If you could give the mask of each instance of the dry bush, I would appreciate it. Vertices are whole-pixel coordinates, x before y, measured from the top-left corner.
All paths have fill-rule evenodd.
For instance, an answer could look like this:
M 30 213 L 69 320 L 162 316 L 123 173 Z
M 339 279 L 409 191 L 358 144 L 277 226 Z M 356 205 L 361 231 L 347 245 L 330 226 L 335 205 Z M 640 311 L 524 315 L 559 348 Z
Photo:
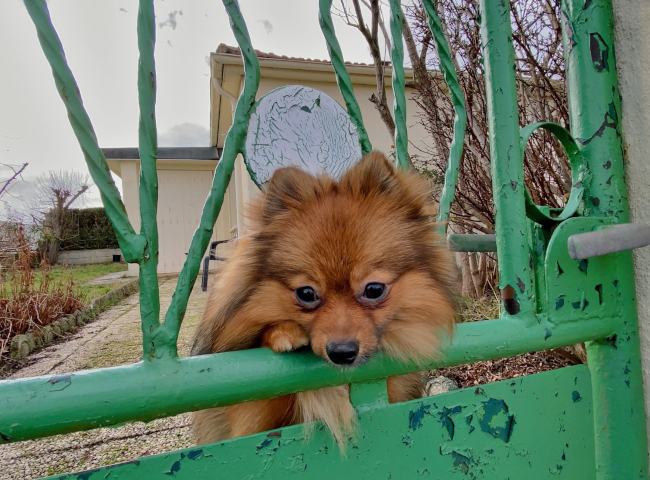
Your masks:
M 32 247 L 26 237 L 24 225 L 4 223 L 0 228 L 2 240 L 0 247 L 0 258 L 3 262 L 3 271 L 7 272 L 7 265 L 10 264 L 9 273 L 5 273 L 5 279 L 0 284 L 0 356 L 7 352 L 13 336 L 35 330 L 51 323 L 62 316 L 72 313 L 83 306 L 80 290 L 74 286 L 71 276 L 67 281 L 51 281 L 49 274 L 49 267 L 45 261 L 41 263 L 41 274 L 37 280 L 32 267 L 36 257 Z
M 459 175 L 450 217 L 449 231 L 460 234 L 494 233 L 495 212 L 492 192 L 486 85 L 478 0 L 436 0 L 435 5 L 439 15 L 466 104 L 467 124 Z M 568 128 L 568 114 L 560 16 L 560 0 L 510 0 L 510 18 L 515 59 L 515 70 L 520 126 L 537 122 L 554 122 Z M 428 145 L 410 160 L 420 173 L 441 185 L 444 181 L 450 144 L 453 137 L 454 111 L 448 87 L 440 71 L 440 66 L 426 15 L 421 0 L 412 0 L 404 5 L 403 39 L 414 76 L 406 85 L 414 92 L 414 100 L 420 107 L 420 122 L 428 132 Z M 563 207 L 571 187 L 570 165 L 559 143 L 547 131 L 538 131 L 530 139 L 523 158 L 525 182 L 533 200 L 538 204 L 553 207 Z M 387 8 L 386 0 L 340 0 L 334 12 L 351 27 L 359 30 L 369 47 L 378 80 L 377 91 L 371 98 L 392 138 L 394 127 L 383 80 L 391 41 L 388 35 L 384 12 Z M 495 256 L 487 254 L 461 253 L 459 257 L 462 269 L 463 294 L 472 298 L 490 296 L 498 283 Z

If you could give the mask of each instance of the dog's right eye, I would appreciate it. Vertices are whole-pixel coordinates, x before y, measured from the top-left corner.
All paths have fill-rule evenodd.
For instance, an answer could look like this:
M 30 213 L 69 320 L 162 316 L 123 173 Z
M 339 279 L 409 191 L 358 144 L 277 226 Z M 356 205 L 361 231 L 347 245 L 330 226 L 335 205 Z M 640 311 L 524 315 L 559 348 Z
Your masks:
M 320 303 L 320 299 L 313 288 L 308 286 L 304 286 L 296 289 L 296 297 L 300 303 L 307 307 L 315 307 Z

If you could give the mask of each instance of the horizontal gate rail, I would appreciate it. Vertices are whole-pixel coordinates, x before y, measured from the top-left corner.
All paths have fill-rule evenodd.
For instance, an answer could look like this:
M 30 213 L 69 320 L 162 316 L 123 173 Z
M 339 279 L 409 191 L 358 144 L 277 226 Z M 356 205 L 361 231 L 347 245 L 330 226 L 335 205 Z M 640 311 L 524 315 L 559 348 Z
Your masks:
M 133 365 L 67 374 L 0 382 L 0 433 L 5 443 L 140 420 L 147 421 L 188 411 L 220 406 L 353 382 L 366 381 L 414 371 L 505 357 L 574 344 L 583 341 L 605 339 L 613 334 L 614 324 L 611 319 L 601 318 L 552 325 L 531 315 L 527 317 L 507 318 L 458 325 L 453 344 L 444 350 L 444 358 L 421 365 L 390 360 L 382 353 L 365 365 L 353 370 L 334 369 L 311 353 L 274 354 L 268 348 L 184 358 L 160 362 L 143 362 Z
M 497 246 L 496 235 L 492 234 L 449 234 L 447 237 L 447 247 L 451 250 L 457 252 L 497 252 Z

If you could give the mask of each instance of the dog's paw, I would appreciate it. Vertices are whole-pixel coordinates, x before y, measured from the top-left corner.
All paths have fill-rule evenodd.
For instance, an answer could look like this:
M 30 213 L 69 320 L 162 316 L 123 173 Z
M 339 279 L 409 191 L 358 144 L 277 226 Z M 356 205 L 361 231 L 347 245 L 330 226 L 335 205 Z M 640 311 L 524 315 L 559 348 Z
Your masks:
M 270 348 L 277 353 L 291 351 L 309 344 L 309 338 L 303 328 L 294 322 L 284 322 L 268 328 L 263 333 L 261 341 L 261 346 Z

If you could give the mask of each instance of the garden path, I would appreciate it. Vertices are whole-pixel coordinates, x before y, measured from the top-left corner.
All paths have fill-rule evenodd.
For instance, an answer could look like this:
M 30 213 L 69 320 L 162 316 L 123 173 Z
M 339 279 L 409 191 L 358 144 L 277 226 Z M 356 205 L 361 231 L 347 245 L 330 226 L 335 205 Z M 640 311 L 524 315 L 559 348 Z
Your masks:
M 18 480 L 38 478 L 45 476 L 90 469 L 105 465 L 132 460 L 144 455 L 150 455 L 191 446 L 192 440 L 189 413 L 146 423 L 138 422 L 125 425 L 118 428 L 104 428 L 0 446 L 0 480 Z M 29 357 L 29 365 L 15 372 L 10 378 L 21 378 L 42 375 L 59 374 L 73 371 L 129 364 L 140 360 L 142 352 L 138 295 L 132 295 L 98 316 L 96 320 L 77 330 L 68 341 L 47 347 Z M 179 338 L 179 353 L 187 356 L 195 326 L 201 317 L 209 293 L 200 291 L 200 278 L 191 295 Z M 161 311 L 163 316 L 168 308 L 177 278 L 160 278 Z

